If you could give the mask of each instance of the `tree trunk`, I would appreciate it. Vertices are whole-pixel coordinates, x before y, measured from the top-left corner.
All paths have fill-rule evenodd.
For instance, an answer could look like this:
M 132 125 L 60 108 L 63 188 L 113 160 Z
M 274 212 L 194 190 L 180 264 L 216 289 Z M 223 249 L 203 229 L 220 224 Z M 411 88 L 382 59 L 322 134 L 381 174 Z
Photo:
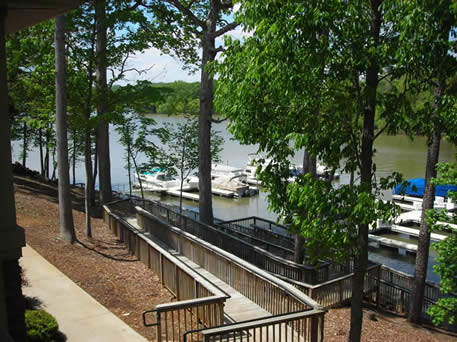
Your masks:
M 56 139 L 58 163 L 58 189 L 59 205 L 60 233 L 63 239 L 68 242 L 73 243 L 76 239 L 73 220 L 72 209 L 69 175 L 68 148 L 67 131 L 67 115 L 66 111 L 67 93 L 66 82 L 65 59 L 65 15 L 57 16 L 55 21 L 56 25 L 55 42 L 56 68 Z
M 132 188 L 131 169 L 131 150 L 130 141 L 128 138 L 127 145 L 127 162 L 128 174 L 129 188 L 129 192 L 130 198 L 132 195 Z M 130 132 L 129 133 L 130 135 Z
M 27 151 L 28 147 L 27 140 L 27 126 L 25 120 L 23 123 L 23 143 L 22 160 L 22 164 L 25 169 L 26 167 Z
M 74 138 L 73 143 L 72 160 L 72 178 L 73 186 L 77 185 L 76 184 L 76 160 L 77 156 L 76 147 L 75 135 Z
M 50 158 L 50 151 L 49 147 L 50 141 L 50 137 L 49 126 L 46 130 L 46 138 L 45 157 L 45 176 L 48 180 L 49 179 L 50 167 L 49 168 Z
M 90 203 L 91 207 L 96 207 L 96 187 L 97 167 L 97 155 L 98 157 L 97 148 L 97 143 L 95 149 L 94 161 L 92 177 L 92 181 L 91 185 L 92 187 L 91 193 L 93 194 L 91 198 L 91 202 Z
M 97 28 L 96 51 L 96 85 L 98 94 L 97 105 L 97 116 L 103 116 L 106 112 L 107 77 L 106 36 L 106 11 L 105 0 L 96 0 L 96 24 Z M 109 122 L 104 118 L 99 121 L 96 133 L 97 139 L 97 146 L 99 177 L 99 190 L 100 202 L 102 205 L 112 201 L 112 192 L 110 159 L 109 138 Z
M 132 154 L 132 160 L 134 164 L 135 171 L 137 176 L 140 187 L 141 195 L 142 199 L 144 199 L 144 194 L 142 181 L 140 177 L 140 175 L 138 171 L 138 167 L 135 159 Z
M 314 157 L 306 151 L 304 151 L 303 162 L 303 174 L 310 173 L 313 178 L 317 180 L 316 163 L 316 158 Z M 304 262 L 305 252 L 303 246 L 306 240 L 299 234 L 295 235 L 294 254 L 294 261 L 300 264 Z
M 91 204 L 93 195 L 92 190 L 93 189 L 92 184 L 92 167 L 91 144 L 91 139 L 90 128 L 86 128 L 85 137 L 85 170 L 86 174 L 85 193 L 85 212 L 86 234 L 88 237 L 92 237 L 91 224 Z
M 408 315 L 409 322 L 419 323 L 420 321 L 423 303 L 429 253 L 430 243 L 430 231 L 425 221 L 425 215 L 426 211 L 434 208 L 435 194 L 435 188 L 431 183 L 431 179 L 437 177 L 436 165 L 439 158 L 439 154 L 441 137 L 441 133 L 439 129 L 435 128 L 430 141 L 428 145 L 427 154 L 425 178 L 425 187 L 422 206 L 421 219 L 415 268 L 415 275 L 413 292 Z M 444 82 L 438 81 L 435 90 L 435 100 L 434 111 L 432 115 L 432 120 L 439 116 L 439 103 L 444 93 Z
M 200 97 L 199 135 L 199 204 L 200 220 L 204 223 L 211 225 L 213 224 L 212 196 L 211 173 L 211 149 L 210 142 L 214 92 L 213 91 L 213 81 L 206 69 L 207 64 L 215 59 L 215 41 L 209 32 L 215 32 L 216 24 L 216 20 L 211 18 L 207 20 L 208 29 L 203 33 L 202 44 L 202 69 L 201 74 Z
M 43 151 L 43 141 L 42 132 L 42 128 L 40 128 L 39 131 L 39 143 L 40 161 L 40 167 L 41 167 L 40 171 L 41 176 L 44 176 L 44 168 Z
M 361 152 L 361 187 L 366 193 L 371 193 L 372 189 L 371 183 L 373 175 L 373 162 L 374 122 L 376 110 L 376 91 L 378 83 L 379 66 L 374 56 L 367 70 L 366 87 L 366 106 L 364 112 L 363 130 Z M 363 313 L 362 308 L 364 280 L 368 262 L 368 232 L 369 228 L 368 224 L 362 224 L 358 226 L 357 243 L 358 254 L 354 258 L 354 276 L 352 286 L 351 313 L 351 319 L 349 339 L 352 342 L 360 342 L 363 319 Z M 371 35 L 374 41 L 374 45 L 377 46 L 379 38 L 381 23 L 381 14 L 379 8 L 380 0 L 371 0 Z

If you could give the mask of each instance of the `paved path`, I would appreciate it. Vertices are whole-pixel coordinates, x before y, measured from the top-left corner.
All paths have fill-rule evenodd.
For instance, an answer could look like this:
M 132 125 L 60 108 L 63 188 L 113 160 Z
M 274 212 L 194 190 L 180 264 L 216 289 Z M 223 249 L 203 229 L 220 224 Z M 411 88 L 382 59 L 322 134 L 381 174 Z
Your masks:
M 101 342 L 110 341 L 123 342 L 147 342 L 145 338 L 140 335 L 83 290 L 55 267 L 48 262 L 29 246 L 22 249 L 23 253 L 21 264 L 25 271 L 25 275 L 30 286 L 23 289 L 24 294 L 31 297 L 37 297 L 42 303 L 44 309 L 56 317 L 61 332 L 65 334 L 68 342 L 89 342 L 94 341 Z

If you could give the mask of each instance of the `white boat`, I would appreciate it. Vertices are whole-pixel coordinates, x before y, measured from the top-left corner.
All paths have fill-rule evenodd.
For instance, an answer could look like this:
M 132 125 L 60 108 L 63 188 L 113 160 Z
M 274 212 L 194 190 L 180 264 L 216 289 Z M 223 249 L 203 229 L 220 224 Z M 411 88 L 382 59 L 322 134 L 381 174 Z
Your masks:
M 158 168 L 154 168 L 151 172 L 146 172 L 139 175 L 144 191 L 153 191 L 164 192 L 170 190 L 180 190 L 180 180 L 170 175 Z M 183 191 L 189 191 L 198 189 L 198 177 L 188 177 L 184 180 L 183 187 Z M 139 187 L 139 180 L 136 181 L 136 186 Z
M 215 190 L 221 190 L 233 192 L 235 197 L 240 197 L 249 196 L 252 194 L 251 189 L 247 181 L 247 176 L 244 169 L 220 164 L 212 164 L 211 172 L 212 184 L 212 188 Z
M 258 174 L 257 170 L 260 165 L 260 171 L 271 163 L 271 159 L 266 159 L 262 162 L 258 161 L 261 159 L 250 158 L 244 172 L 247 176 L 246 182 L 250 184 L 261 185 L 261 183 L 258 179 Z M 294 182 L 297 176 L 303 173 L 303 167 L 293 164 L 289 168 L 290 177 L 288 179 L 289 182 Z M 331 176 L 331 170 L 324 165 L 316 161 L 316 172 L 318 177 L 327 177 Z M 333 179 L 339 178 L 340 174 L 335 172 L 333 175 Z

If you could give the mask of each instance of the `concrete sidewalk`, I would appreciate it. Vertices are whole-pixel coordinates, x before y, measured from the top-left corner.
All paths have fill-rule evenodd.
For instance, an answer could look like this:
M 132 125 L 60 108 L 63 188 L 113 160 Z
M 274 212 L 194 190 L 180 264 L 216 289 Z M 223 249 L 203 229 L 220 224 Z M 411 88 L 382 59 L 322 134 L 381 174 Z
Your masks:
M 24 294 L 31 297 L 37 297 L 42 303 L 42 308 L 56 317 L 61 332 L 66 335 L 68 342 L 113 341 L 146 342 L 145 338 L 140 335 L 83 290 L 29 246 L 22 249 L 23 255 L 21 262 L 27 280 L 30 286 L 23 288 Z

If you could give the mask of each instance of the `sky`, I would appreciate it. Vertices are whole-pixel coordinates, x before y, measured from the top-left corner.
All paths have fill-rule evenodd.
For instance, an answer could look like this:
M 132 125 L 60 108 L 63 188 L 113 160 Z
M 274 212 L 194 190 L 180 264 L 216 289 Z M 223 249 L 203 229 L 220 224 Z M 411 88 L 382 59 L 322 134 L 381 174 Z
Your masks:
M 135 68 L 138 70 L 144 70 L 148 69 L 148 71 L 140 75 L 136 72 L 129 72 L 126 76 L 125 80 L 127 83 L 134 82 L 137 80 L 147 80 L 153 82 L 171 82 L 179 80 L 190 82 L 196 82 L 200 81 L 200 71 L 190 74 L 188 70 L 183 70 L 184 64 L 176 58 L 169 55 L 163 55 L 157 48 L 150 48 L 143 52 L 130 57 L 127 67 L 130 68 Z M 235 39 L 240 39 L 248 35 L 239 25 L 235 30 L 233 30 L 226 34 Z M 223 38 L 216 39 L 216 47 L 222 45 L 223 45 Z

